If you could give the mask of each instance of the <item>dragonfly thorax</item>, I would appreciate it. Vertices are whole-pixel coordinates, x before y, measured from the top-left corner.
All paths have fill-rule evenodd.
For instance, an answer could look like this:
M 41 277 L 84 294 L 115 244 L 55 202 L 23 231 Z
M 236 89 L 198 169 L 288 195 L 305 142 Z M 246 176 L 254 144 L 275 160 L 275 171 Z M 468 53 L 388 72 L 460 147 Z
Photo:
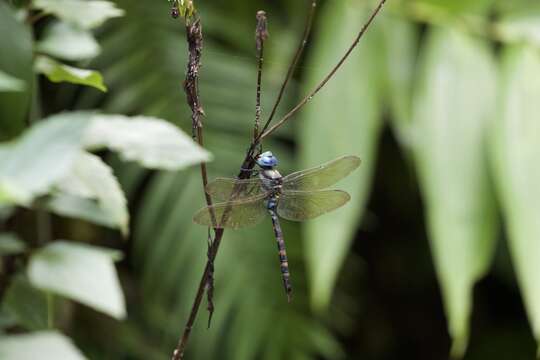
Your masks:
M 274 169 L 264 169 L 259 172 L 259 177 L 261 181 L 262 185 L 265 190 L 271 191 L 274 193 L 279 193 L 281 190 L 283 179 L 282 175 L 280 174 L 278 170 Z

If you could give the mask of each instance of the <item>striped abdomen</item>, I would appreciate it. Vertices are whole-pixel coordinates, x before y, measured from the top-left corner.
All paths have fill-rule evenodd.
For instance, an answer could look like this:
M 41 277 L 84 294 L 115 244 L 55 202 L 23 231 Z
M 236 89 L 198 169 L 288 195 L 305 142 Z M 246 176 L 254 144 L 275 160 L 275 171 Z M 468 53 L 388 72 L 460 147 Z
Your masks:
M 280 263 L 280 267 L 284 286 L 287 296 L 289 302 L 291 301 L 292 293 L 292 286 L 290 280 L 290 276 L 287 255 L 282 231 L 279 220 L 276 213 L 275 208 L 269 206 L 269 210 L 272 220 L 273 227 L 277 243 Z

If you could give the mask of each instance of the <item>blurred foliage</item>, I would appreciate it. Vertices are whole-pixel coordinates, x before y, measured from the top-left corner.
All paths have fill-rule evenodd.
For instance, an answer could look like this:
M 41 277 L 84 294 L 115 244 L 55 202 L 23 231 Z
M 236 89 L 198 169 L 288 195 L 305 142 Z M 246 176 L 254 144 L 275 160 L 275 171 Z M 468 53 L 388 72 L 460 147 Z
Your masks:
M 270 221 L 250 230 L 227 231 L 216 262 L 215 315 L 208 331 L 203 304 L 188 347 L 188 359 L 443 359 L 449 357 L 473 359 L 534 358 L 533 337 L 540 342 L 539 220 L 540 181 L 538 125 L 540 86 L 540 7 L 535 0 L 389 0 L 358 48 L 324 90 L 263 145 L 278 155 L 283 174 L 348 154 L 361 156 L 361 168 L 339 186 L 351 193 L 353 201 L 339 211 L 301 225 L 284 222 L 294 291 L 293 304 L 285 304 Z M 171 5 L 191 13 L 190 1 L 1 0 L 0 29 L 11 36 L 0 37 L 0 171 L 0 335 L 0 357 L 23 359 L 37 353 L 56 359 L 144 359 L 169 359 L 189 312 L 206 258 L 207 229 L 192 225 L 191 216 L 204 202 L 199 173 L 189 166 L 211 158 L 176 127 L 191 130 L 189 109 L 182 90 L 187 52 L 183 23 L 170 17 Z M 205 114 L 205 145 L 213 155 L 209 176 L 235 176 L 248 144 L 254 115 L 256 69 L 253 36 L 256 10 L 265 9 L 270 21 L 263 80 L 263 109 L 270 110 L 300 37 L 308 2 L 231 0 L 193 2 L 203 23 L 204 41 L 200 88 Z M 310 42 L 278 114 L 283 114 L 323 78 L 344 52 L 376 3 L 371 0 L 320 1 Z M 520 301 L 520 292 L 532 331 L 528 334 Z M 443 329 L 442 308 L 448 332 Z M 409 340 L 420 350 L 412 351 Z

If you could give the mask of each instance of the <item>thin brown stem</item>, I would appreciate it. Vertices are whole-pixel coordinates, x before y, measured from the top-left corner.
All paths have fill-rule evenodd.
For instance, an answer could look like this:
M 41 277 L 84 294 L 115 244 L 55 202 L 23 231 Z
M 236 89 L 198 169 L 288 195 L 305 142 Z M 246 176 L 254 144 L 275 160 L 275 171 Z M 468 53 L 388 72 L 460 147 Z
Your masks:
M 202 119 L 204 112 L 200 101 L 198 87 L 199 72 L 203 41 L 200 20 L 198 19 L 186 25 L 186 34 L 189 51 L 189 57 L 186 78 L 184 85 L 187 102 L 192 111 L 192 117 L 193 137 L 202 147 L 204 145 L 203 134 L 203 126 Z M 213 285 L 209 283 L 209 279 L 213 279 L 212 275 L 214 263 L 221 241 L 223 234 L 223 229 L 214 228 L 214 240 L 209 239 L 209 244 L 206 265 L 202 275 L 192 308 L 183 332 L 173 353 L 172 360 L 178 360 L 183 359 L 185 349 L 191 333 L 205 290 L 208 290 L 209 299 L 209 323 L 214 309 L 211 297 L 213 288 L 209 290 Z M 254 168 L 253 156 L 255 149 L 254 141 L 247 152 L 238 177 L 243 178 L 248 178 L 251 172 L 244 170 Z M 208 180 L 206 165 L 201 162 L 200 169 L 203 188 L 207 188 Z M 212 206 L 212 200 L 209 194 L 204 190 L 206 202 L 208 206 Z M 213 225 L 217 223 L 215 215 L 211 213 Z
M 269 126 L 275 115 L 278 107 L 281 102 L 284 92 L 294 73 L 302 55 L 304 49 L 311 33 L 312 25 L 317 5 L 317 0 L 310 0 L 311 2 L 309 11 L 304 30 L 304 32 L 294 57 L 290 64 L 285 78 L 282 84 L 279 92 L 270 114 L 260 133 L 264 133 Z
M 172 360 L 179 360 L 183 359 L 186 346 L 199 309 L 207 282 L 210 273 L 218 251 L 225 230 L 221 228 L 219 229 L 215 229 L 215 234 L 214 239 L 209 249 L 207 262 L 199 284 L 199 286 L 183 333 L 173 353 Z M 244 179 L 249 177 L 250 172 L 245 170 L 254 168 L 253 154 L 256 147 L 252 144 L 247 152 L 246 156 L 240 168 L 241 169 L 238 176 L 239 179 Z
M 257 77 L 256 100 L 256 107 L 255 122 L 253 136 L 254 141 L 259 135 L 260 122 L 261 114 L 261 92 L 262 74 L 262 70 L 264 59 L 264 43 L 268 36 L 267 26 L 267 22 L 266 13 L 263 11 L 258 11 L 256 16 L 257 20 L 256 33 L 257 66 Z
M 261 141 L 274 132 L 290 119 L 324 87 L 330 79 L 332 79 L 335 74 L 341 67 L 348 58 L 368 29 L 371 24 L 382 8 L 386 0 L 380 0 L 377 6 L 373 11 L 367 21 L 363 26 L 356 37 L 353 42 L 344 55 L 324 79 L 305 97 L 291 110 L 285 115 L 274 125 L 261 133 L 257 141 Z
M 204 111 L 201 104 L 198 85 L 203 43 L 201 24 L 199 18 L 192 22 L 186 18 L 186 37 L 188 45 L 189 57 L 187 67 L 186 78 L 184 84 L 184 88 L 186 95 L 186 100 L 192 111 L 192 136 L 200 146 L 204 146 L 203 131 L 203 124 L 202 119 L 204 115 Z M 212 246 L 212 240 L 209 240 L 208 251 L 208 260 L 201 284 L 202 291 L 197 294 L 196 302 L 198 309 L 205 289 L 213 288 L 213 284 L 208 284 L 208 274 L 213 267 L 213 260 L 210 255 Z M 185 347 L 185 343 L 189 337 L 195 317 L 189 319 L 181 341 L 174 352 L 172 359 L 180 359 L 183 351 L 178 349 Z M 212 206 L 212 201 L 211 196 L 205 191 L 208 181 L 207 169 L 205 163 L 200 163 L 200 169 L 203 191 L 207 206 Z M 213 292 L 211 289 L 208 294 L 209 325 L 214 309 L 212 297 Z

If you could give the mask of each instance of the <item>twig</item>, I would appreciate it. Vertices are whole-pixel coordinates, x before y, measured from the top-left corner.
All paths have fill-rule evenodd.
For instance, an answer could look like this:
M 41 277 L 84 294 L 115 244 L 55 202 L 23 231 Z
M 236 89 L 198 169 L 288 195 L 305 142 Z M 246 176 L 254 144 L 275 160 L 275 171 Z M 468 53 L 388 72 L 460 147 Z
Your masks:
M 190 314 L 182 335 L 173 353 L 172 360 L 179 360 L 183 359 L 185 349 L 200 306 L 209 275 L 211 271 L 224 233 L 224 229 L 220 228 L 215 230 L 215 234 L 214 239 L 208 253 L 208 259 L 202 276 L 199 285 Z M 255 164 L 253 160 L 254 156 L 255 145 L 253 143 L 248 150 L 245 158 L 241 166 L 241 169 L 238 176 L 239 179 L 246 179 L 250 174 L 249 170 L 253 168 Z
M 256 101 L 256 107 L 255 122 L 253 136 L 253 142 L 259 136 L 259 132 L 261 113 L 261 91 L 262 73 L 262 69 L 264 58 L 264 43 L 268 36 L 267 26 L 267 22 L 266 13 L 262 10 L 257 12 L 256 19 L 257 17 L 256 35 L 257 65 L 257 78 Z
M 285 90 L 296 69 L 296 67 L 300 59 L 311 32 L 313 20 L 316 10 L 317 4 L 317 0 L 311 0 L 310 8 L 308 13 L 308 17 L 305 26 L 303 35 L 301 41 L 298 46 L 294 57 L 289 67 L 285 78 L 282 84 L 279 92 L 270 114 L 260 133 L 264 133 L 269 126 L 275 115 L 278 107 L 282 99 Z
M 386 0 L 381 0 L 378 5 L 362 28 L 351 46 L 337 64 L 316 88 L 288 113 L 273 126 L 265 131 L 260 133 L 252 142 L 246 153 L 245 157 L 240 167 L 238 179 L 245 179 L 249 177 L 251 173 L 251 169 L 255 166 L 254 156 L 257 148 L 261 141 L 272 133 L 290 118 L 317 93 L 324 87 L 326 83 L 330 80 L 352 52 L 370 25 L 381 9 Z M 223 227 L 218 229 L 214 229 L 215 233 L 214 239 L 208 251 L 208 259 L 202 276 L 199 285 L 184 331 L 173 353 L 172 360 L 179 360 L 183 359 L 185 349 L 200 306 L 208 278 L 212 270 L 214 261 L 223 237 L 224 231 Z M 304 39 L 308 38 L 311 27 L 311 20 L 314 12 L 310 12 L 307 29 L 307 35 L 304 35 Z M 292 64 L 297 62 L 300 56 L 301 50 L 298 50 Z M 279 96 L 281 97 L 290 75 L 288 74 Z M 300 45 L 304 47 L 304 40 Z M 295 65 L 290 65 L 293 70 Z M 313 0 L 312 4 L 316 3 Z
M 189 54 L 186 77 L 184 85 L 187 101 L 192 111 L 192 126 L 193 136 L 200 146 L 204 146 L 202 117 L 204 116 L 204 111 L 201 104 L 198 85 L 199 75 L 199 71 L 201 64 L 201 59 L 203 44 L 202 30 L 199 18 L 190 24 L 186 18 L 186 36 L 188 44 Z M 213 271 L 211 276 L 208 277 L 206 285 L 208 300 L 208 304 L 207 308 L 209 312 L 208 327 L 210 325 L 214 309 L 213 298 Z M 207 206 L 212 206 L 212 201 L 211 196 L 205 191 L 208 181 L 207 171 L 205 163 L 200 163 L 200 170 L 203 190 Z M 208 249 L 209 254 L 212 241 L 211 234 L 209 232 Z M 215 213 L 211 211 L 213 223 L 215 224 Z M 209 257 L 210 267 L 213 270 L 213 263 Z
M 351 45 L 343 56 L 325 78 L 304 98 L 291 110 L 285 115 L 274 125 L 260 134 L 256 141 L 261 141 L 277 130 L 295 114 L 319 92 L 341 67 L 356 47 L 361 39 L 364 35 L 371 24 L 382 8 L 386 1 L 387 0 L 380 0 L 377 6 L 371 14 L 367 21 L 363 26 Z

